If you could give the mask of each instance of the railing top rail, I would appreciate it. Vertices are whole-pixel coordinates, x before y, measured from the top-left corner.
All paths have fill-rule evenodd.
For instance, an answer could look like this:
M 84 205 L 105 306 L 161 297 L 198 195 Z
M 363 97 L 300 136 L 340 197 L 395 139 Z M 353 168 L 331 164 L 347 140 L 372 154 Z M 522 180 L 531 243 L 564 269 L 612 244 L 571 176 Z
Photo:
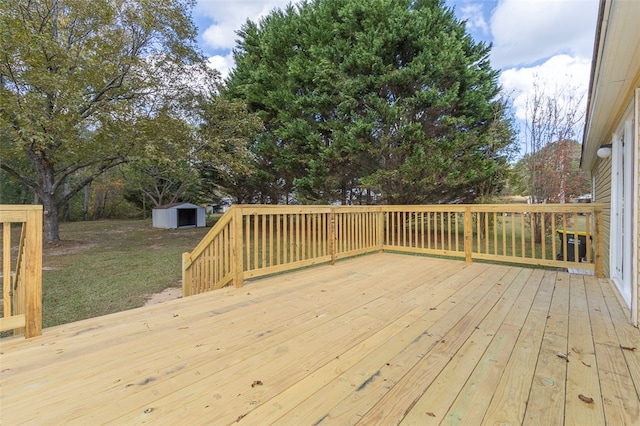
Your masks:
M 491 212 L 537 212 L 560 213 L 569 213 L 594 212 L 605 207 L 605 205 L 601 203 L 567 203 L 563 204 L 555 203 L 553 204 L 475 204 L 469 205 L 472 211 Z
M 346 210 L 354 212 L 361 211 L 434 211 L 461 212 L 470 207 L 472 211 L 531 212 L 593 212 L 604 207 L 603 203 L 554 203 L 552 204 L 429 204 L 407 205 L 345 205 L 335 206 L 329 205 L 317 206 L 295 205 L 277 205 L 245 204 L 233 205 L 236 207 L 242 209 L 243 215 L 264 214 L 309 213 L 327 213 L 334 211 Z
M 329 206 L 331 205 L 321 206 L 287 205 L 278 205 L 248 204 L 234 205 L 242 210 L 243 215 L 264 214 L 308 213 L 328 213 L 337 206 Z M 343 207 L 349 207 L 348 205 Z
M 42 211 L 42 205 L 8 205 L 2 204 L 0 207 L 0 222 L 4 223 L 8 222 L 15 223 L 21 223 L 27 222 L 27 214 L 35 212 Z
M 6 204 L 0 204 L 0 213 L 3 211 L 19 211 L 42 210 L 42 205 L 34 205 Z

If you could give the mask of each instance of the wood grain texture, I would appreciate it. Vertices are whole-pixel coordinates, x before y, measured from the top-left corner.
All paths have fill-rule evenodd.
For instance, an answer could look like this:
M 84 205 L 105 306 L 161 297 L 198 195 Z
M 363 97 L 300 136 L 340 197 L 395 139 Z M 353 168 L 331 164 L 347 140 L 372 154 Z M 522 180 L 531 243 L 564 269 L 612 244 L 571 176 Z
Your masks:
M 638 355 L 640 332 L 630 325 L 607 281 L 560 272 L 385 253 L 377 253 L 244 283 L 243 289 L 230 287 L 165 303 L 47 329 L 42 336 L 30 339 L 11 338 L 0 341 L 0 424 L 8 424 L 270 424 L 414 424 L 542 424 L 546 422 L 564 424 L 632 424 L 639 421 L 640 362 Z M 305 221 L 305 233 L 315 228 L 313 217 Z M 354 229 L 354 244 L 368 238 Z M 556 355 L 563 350 L 568 354 L 569 362 Z M 580 399 L 578 395 L 594 399 L 591 404 Z

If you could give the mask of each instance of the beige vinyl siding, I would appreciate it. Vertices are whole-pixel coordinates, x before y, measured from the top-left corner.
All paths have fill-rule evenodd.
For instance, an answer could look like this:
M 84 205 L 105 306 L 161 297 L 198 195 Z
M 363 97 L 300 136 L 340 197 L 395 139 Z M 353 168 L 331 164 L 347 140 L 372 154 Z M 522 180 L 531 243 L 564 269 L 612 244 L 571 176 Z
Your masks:
M 595 187 L 594 202 L 605 204 L 603 211 L 603 228 L 601 235 L 603 242 L 605 255 L 603 260 L 604 266 L 604 273 L 606 277 L 610 277 L 610 259 L 609 255 L 610 251 L 611 210 L 611 192 L 612 164 L 611 157 L 604 159 L 599 159 L 596 164 L 595 177 Z

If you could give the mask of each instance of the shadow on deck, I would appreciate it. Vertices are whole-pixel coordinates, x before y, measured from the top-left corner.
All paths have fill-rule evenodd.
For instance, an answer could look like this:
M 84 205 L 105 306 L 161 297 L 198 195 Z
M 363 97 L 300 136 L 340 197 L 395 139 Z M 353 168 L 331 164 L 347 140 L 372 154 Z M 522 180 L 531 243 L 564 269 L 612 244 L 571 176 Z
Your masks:
M 565 424 L 638 424 L 640 420 L 640 331 L 630 325 L 608 281 L 589 276 L 507 266 L 388 254 L 375 254 L 255 281 L 240 289 L 226 288 L 205 294 L 47 329 L 40 338 L 3 340 L 0 357 L 0 424 L 85 424 L 108 423 L 209 424 L 417 424 Z

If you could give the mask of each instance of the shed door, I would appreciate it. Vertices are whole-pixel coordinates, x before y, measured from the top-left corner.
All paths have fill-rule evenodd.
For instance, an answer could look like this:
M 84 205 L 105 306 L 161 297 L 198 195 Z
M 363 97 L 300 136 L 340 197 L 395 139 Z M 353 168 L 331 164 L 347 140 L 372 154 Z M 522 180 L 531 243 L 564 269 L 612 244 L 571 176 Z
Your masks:
M 189 227 L 193 226 L 193 227 L 197 226 L 197 209 L 193 208 L 183 208 L 181 209 L 177 209 L 177 215 L 178 227 Z

